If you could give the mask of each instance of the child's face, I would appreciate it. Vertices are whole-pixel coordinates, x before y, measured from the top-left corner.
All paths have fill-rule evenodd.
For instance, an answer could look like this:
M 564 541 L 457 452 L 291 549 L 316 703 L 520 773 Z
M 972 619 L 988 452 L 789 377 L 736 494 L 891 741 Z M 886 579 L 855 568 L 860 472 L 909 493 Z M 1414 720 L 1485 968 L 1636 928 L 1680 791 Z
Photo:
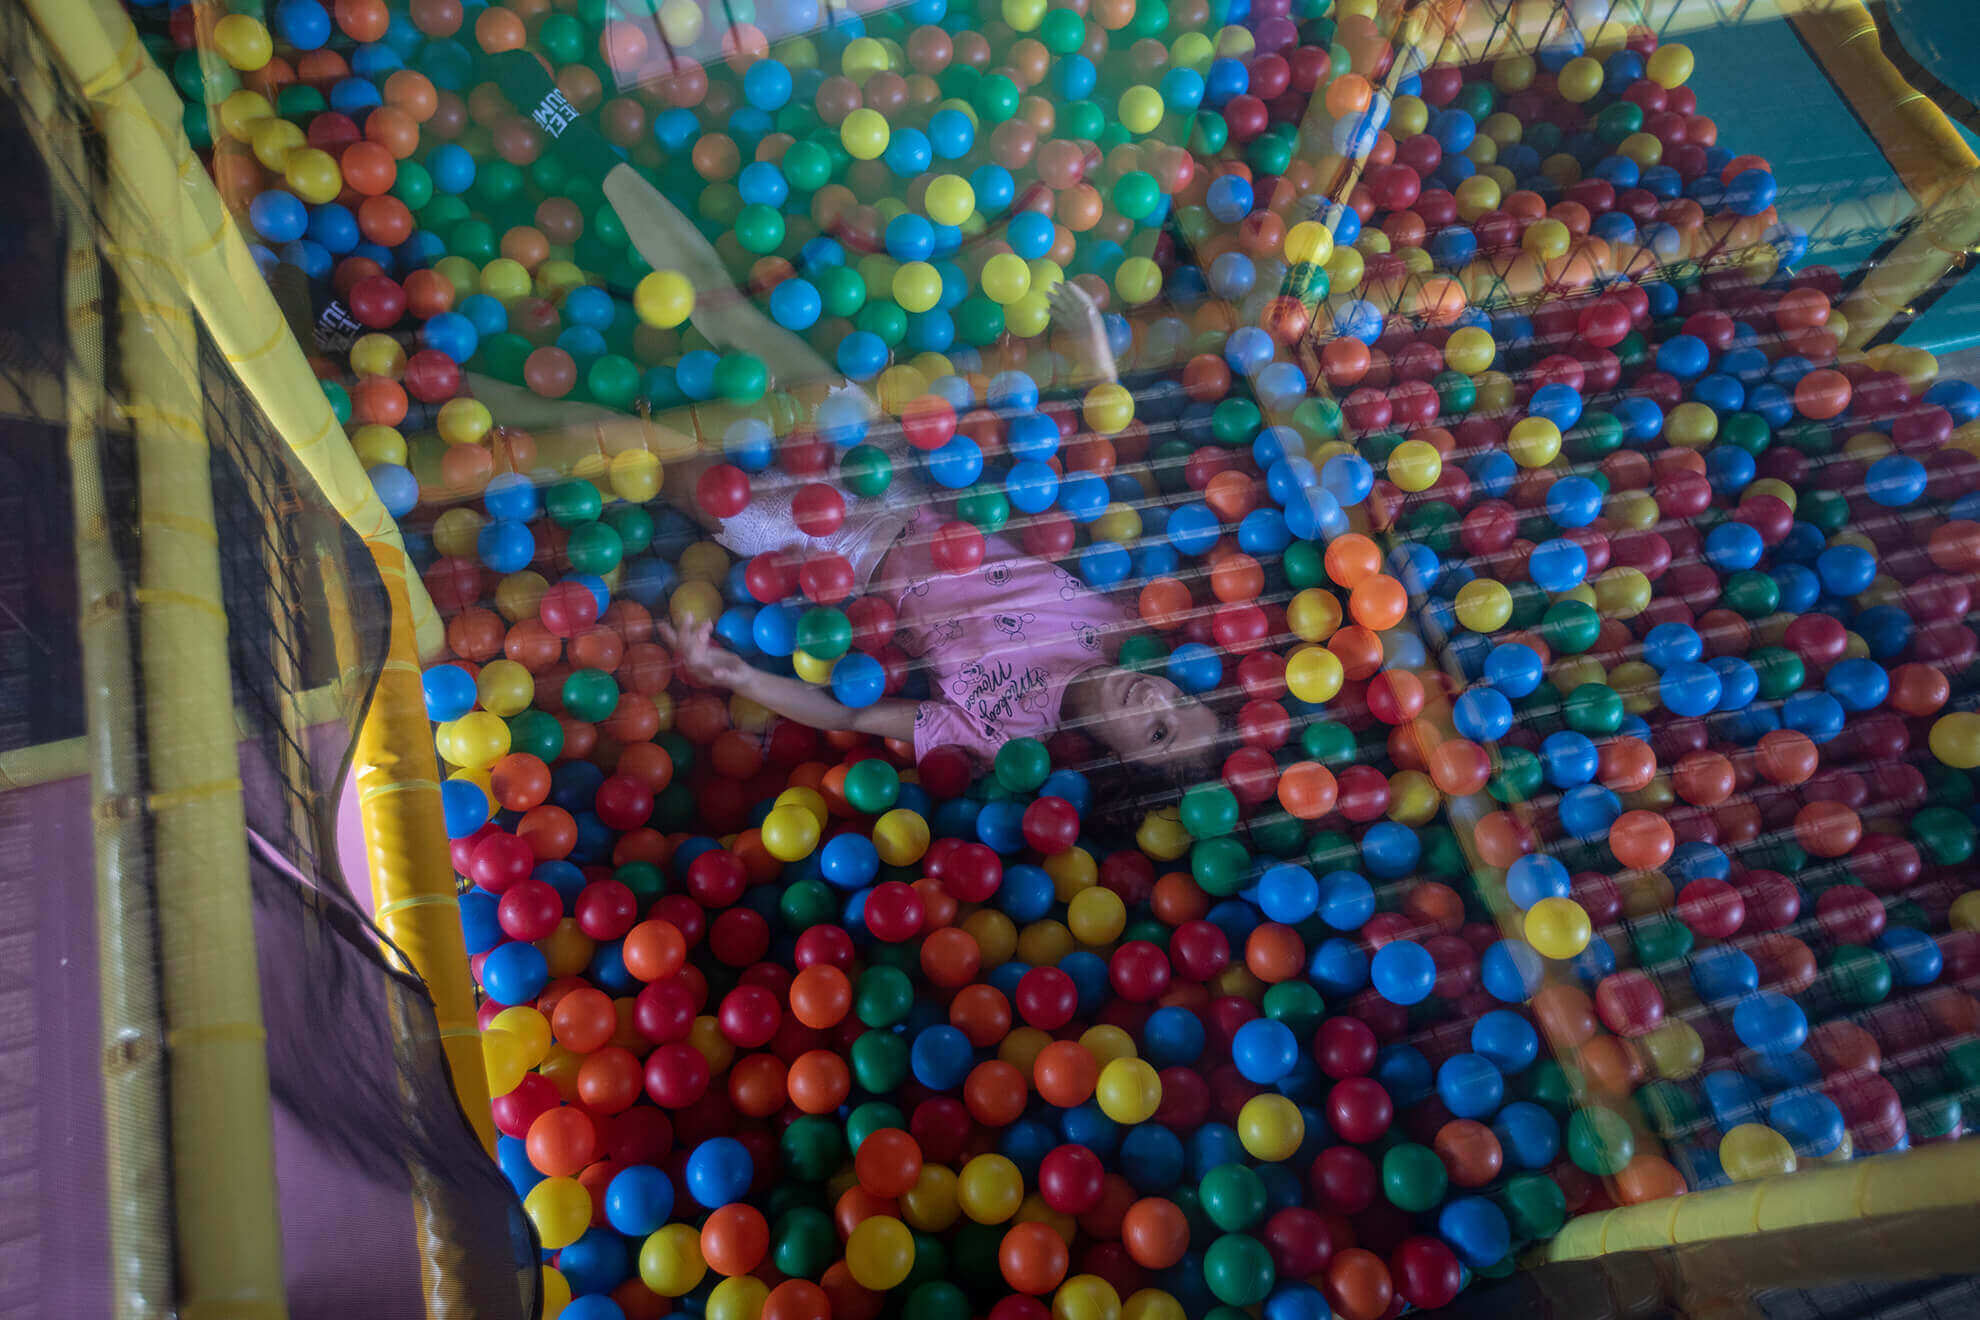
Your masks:
M 1219 725 L 1211 710 L 1172 682 L 1158 676 L 1115 668 L 1100 681 L 1100 716 L 1087 731 L 1122 761 L 1152 761 L 1191 755 L 1212 743 Z

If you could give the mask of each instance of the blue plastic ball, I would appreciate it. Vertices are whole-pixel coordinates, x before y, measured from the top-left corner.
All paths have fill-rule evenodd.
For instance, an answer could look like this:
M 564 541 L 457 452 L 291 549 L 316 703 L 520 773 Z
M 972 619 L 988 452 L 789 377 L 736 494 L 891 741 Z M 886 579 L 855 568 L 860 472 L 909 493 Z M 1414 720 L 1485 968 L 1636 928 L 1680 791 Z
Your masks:
M 1420 1002 L 1429 995 L 1436 978 L 1436 966 L 1432 955 L 1417 942 L 1409 940 L 1393 940 L 1377 951 L 1370 963 L 1371 981 L 1377 993 L 1392 1003 L 1407 1006 Z

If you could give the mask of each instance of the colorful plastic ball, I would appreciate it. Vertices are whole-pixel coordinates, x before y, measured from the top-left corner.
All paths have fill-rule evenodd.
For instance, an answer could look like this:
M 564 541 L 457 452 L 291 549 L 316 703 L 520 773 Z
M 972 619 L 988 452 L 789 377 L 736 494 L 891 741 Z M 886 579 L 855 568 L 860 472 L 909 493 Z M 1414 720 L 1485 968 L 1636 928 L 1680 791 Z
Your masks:
M 1794 1172 L 1798 1164 L 1794 1148 L 1787 1137 L 1770 1127 L 1757 1123 L 1743 1123 L 1732 1128 L 1721 1138 L 1717 1151 L 1719 1162 L 1728 1177 L 1735 1181 L 1750 1181 Z
M 1437 977 L 1436 961 L 1423 946 L 1412 940 L 1394 940 L 1378 949 L 1370 964 L 1370 977 L 1375 990 L 1388 1002 L 1405 1006 L 1419 1003 L 1429 995 Z
M 1587 947 L 1592 936 L 1592 925 L 1585 910 L 1570 898 L 1550 897 L 1541 899 L 1527 910 L 1523 925 L 1523 933 L 1528 944 L 1543 957 L 1559 960 L 1572 959 Z

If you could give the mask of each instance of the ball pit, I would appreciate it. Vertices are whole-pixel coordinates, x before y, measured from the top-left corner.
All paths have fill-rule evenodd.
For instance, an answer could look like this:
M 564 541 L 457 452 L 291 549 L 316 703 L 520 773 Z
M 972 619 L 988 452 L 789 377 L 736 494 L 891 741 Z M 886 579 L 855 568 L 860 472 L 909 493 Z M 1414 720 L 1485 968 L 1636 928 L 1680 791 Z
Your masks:
M 1958 1136 L 1979 1069 L 1973 795 L 1971 580 L 1980 563 L 1980 394 L 1913 348 L 1845 351 L 1840 280 L 1775 213 L 1772 168 L 1722 145 L 1687 87 L 1691 53 L 1638 32 L 1596 53 L 1564 45 L 1457 69 L 1378 30 L 1366 5 L 916 2 L 817 27 L 807 5 L 776 5 L 735 29 L 678 0 L 646 27 L 606 11 L 283 1 L 267 21 L 230 13 L 211 37 L 242 89 L 195 118 L 264 263 L 301 266 L 351 337 L 319 340 L 321 374 L 447 621 L 448 654 L 425 673 L 505 1172 L 524 1201 L 566 1317 L 662 1316 L 686 1302 L 724 1320 L 989 1313 L 998 1320 L 1143 1320 L 1255 1306 L 1271 1320 L 1439 1307 L 1581 1214 Z M 945 574 L 979 572 L 998 536 L 1133 604 L 1121 664 L 1228 701 L 1233 729 L 1204 779 L 1124 821 L 1080 731 L 1008 740 L 987 765 L 954 749 L 805 727 L 697 680 L 658 631 L 706 621 L 740 661 L 798 678 L 855 710 L 927 691 L 887 600 L 839 553 L 734 558 L 698 527 L 788 487 L 790 522 L 819 543 L 911 481 L 943 509 L 929 554 Z M 623 159 L 658 183 L 736 282 L 654 265 L 600 182 Z M 710 458 L 685 493 L 661 492 L 675 461 L 595 420 L 638 412 L 682 426 Z M 1089 300 L 1125 381 L 1091 380 L 1051 298 L 1062 281 Z M 555 96 L 523 105 L 491 81 L 494 56 L 541 55 Z M 569 415 L 502 403 L 593 405 L 573 466 L 539 463 Z M 863 392 L 815 390 L 790 342 Z M 747 305 L 788 342 L 734 329 Z

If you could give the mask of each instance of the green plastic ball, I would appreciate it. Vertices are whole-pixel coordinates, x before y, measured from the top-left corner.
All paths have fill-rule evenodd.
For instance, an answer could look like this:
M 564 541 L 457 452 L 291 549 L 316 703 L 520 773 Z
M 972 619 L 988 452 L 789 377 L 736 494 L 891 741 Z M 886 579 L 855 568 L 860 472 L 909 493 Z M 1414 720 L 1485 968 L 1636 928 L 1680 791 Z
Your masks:
M 1236 1163 L 1214 1167 L 1203 1176 L 1198 1189 L 1204 1213 L 1213 1225 L 1225 1232 L 1241 1232 L 1262 1221 L 1268 1206 L 1267 1190 L 1261 1177 L 1251 1168 Z
M 618 705 L 620 690 L 612 675 L 596 669 L 580 669 L 569 675 L 562 685 L 561 694 L 565 709 L 577 720 L 593 723 L 609 718 Z
M 886 761 L 877 757 L 870 757 L 857 763 L 847 771 L 842 791 L 848 804 L 862 814 L 877 815 L 893 808 L 899 797 L 900 781 L 898 772 Z
M 1012 793 L 1034 793 L 1051 773 L 1050 755 L 1044 744 L 1037 739 L 1025 737 L 1011 740 L 998 749 L 993 760 L 993 773 L 998 783 Z
M 1565 1147 L 1573 1163 L 1585 1172 L 1602 1177 L 1613 1177 L 1626 1167 L 1635 1154 L 1635 1137 L 1628 1121 L 1611 1109 L 1597 1106 L 1579 1108 L 1570 1118 L 1566 1130 Z
M 1256 1238 L 1241 1233 L 1228 1233 L 1214 1241 L 1205 1254 L 1203 1264 L 1204 1281 L 1218 1300 L 1235 1307 L 1250 1307 L 1262 1304 L 1270 1294 L 1276 1282 L 1276 1271 L 1269 1252 Z

